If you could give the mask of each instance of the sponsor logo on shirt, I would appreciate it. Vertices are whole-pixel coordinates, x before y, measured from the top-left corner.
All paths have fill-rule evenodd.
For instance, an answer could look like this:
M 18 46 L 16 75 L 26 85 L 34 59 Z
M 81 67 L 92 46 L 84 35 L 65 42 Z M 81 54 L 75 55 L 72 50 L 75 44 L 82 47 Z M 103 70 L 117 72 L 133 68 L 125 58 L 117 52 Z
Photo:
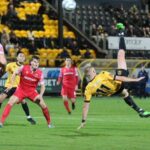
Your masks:
M 64 73 L 64 75 L 66 75 L 75 74 L 72 72 L 68 72 Z
M 37 80 L 26 76 L 24 76 L 25 79 L 31 81 L 35 81 Z

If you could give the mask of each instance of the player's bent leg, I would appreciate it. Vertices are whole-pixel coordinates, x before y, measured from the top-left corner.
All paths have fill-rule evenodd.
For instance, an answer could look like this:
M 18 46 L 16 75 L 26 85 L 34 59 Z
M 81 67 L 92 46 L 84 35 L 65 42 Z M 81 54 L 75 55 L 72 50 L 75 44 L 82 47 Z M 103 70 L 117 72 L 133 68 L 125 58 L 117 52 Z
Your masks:
M 72 104 L 72 110 L 76 109 L 75 108 L 76 97 L 76 93 L 75 89 L 68 89 L 68 95 L 67 95 L 70 100 L 71 100 Z
M 0 125 L 1 127 L 4 123 L 10 112 L 13 105 L 19 102 L 19 98 L 13 95 L 10 99 L 5 107 L 1 117 L 0 120 Z
M 140 112 L 144 110 L 140 108 L 135 104 L 135 103 L 129 94 L 127 90 L 128 89 L 124 89 L 122 92 L 122 93 L 124 96 L 124 100 L 126 103 L 127 104 L 132 108 L 139 113 Z
M 127 66 L 125 58 L 125 51 L 122 49 L 118 51 L 117 61 L 118 65 L 118 69 L 123 69 L 127 70 Z
M 132 108 L 138 113 L 140 117 L 146 117 L 144 118 L 150 117 L 150 112 L 145 111 L 137 105 L 129 94 L 127 90 L 128 89 L 124 89 L 122 93 L 124 96 L 124 100 L 126 103 L 127 104 Z
M 127 70 L 127 67 L 125 58 L 125 54 L 126 46 L 125 41 L 123 36 L 119 37 L 119 49 L 117 57 L 118 65 L 118 69 L 123 69 Z
M 66 110 L 68 113 L 69 114 L 71 114 L 71 111 L 69 105 L 68 93 L 68 89 L 66 88 L 62 88 L 61 93 L 63 101 L 64 106 Z
M 15 104 L 19 103 L 20 102 L 18 97 L 14 95 L 12 95 L 9 100 L 8 103 L 9 104 L 13 106 Z
M 49 111 L 47 106 L 43 99 L 43 98 L 38 95 L 34 100 L 34 102 L 40 106 L 42 110 L 44 116 L 47 122 L 48 126 L 48 128 L 54 128 L 54 127 L 51 123 L 51 119 Z
M 29 121 L 33 126 L 34 124 L 35 126 L 36 122 L 30 115 L 30 113 L 28 105 L 26 101 L 24 99 L 21 104 L 26 116 L 27 116 L 27 121 Z
M 3 102 L 7 97 L 8 96 L 4 93 L 0 94 L 0 109 L 1 107 Z
M 69 100 L 67 96 L 68 95 L 63 95 L 62 97 L 64 106 L 65 106 L 66 111 L 67 109 L 68 114 L 71 114 L 71 111 L 69 105 Z
M 71 98 L 72 106 L 72 110 L 76 109 L 75 108 L 75 104 L 76 100 L 75 98 Z
M 123 89 L 122 93 L 121 93 L 124 97 L 124 98 L 128 96 L 129 96 L 129 94 L 127 90 L 128 89 Z

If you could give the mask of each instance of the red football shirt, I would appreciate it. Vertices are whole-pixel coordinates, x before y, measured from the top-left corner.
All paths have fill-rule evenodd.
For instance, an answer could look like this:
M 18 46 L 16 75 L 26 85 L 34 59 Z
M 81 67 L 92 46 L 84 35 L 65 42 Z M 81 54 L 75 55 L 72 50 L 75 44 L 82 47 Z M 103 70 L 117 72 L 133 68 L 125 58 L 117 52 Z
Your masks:
M 44 79 L 43 72 L 39 69 L 35 70 L 37 71 L 32 71 L 31 68 L 31 66 L 27 65 L 22 66 L 19 70 L 20 76 L 20 82 L 19 87 L 20 87 L 25 90 L 29 91 L 31 90 L 35 90 L 37 88 L 38 84 L 38 83 L 43 84 L 44 84 Z
M 58 80 L 60 83 L 62 80 L 62 87 L 65 88 L 75 89 L 75 88 L 78 84 L 78 75 L 77 68 L 76 67 L 72 67 L 68 68 L 66 67 L 62 67 L 64 68 L 61 68 Z

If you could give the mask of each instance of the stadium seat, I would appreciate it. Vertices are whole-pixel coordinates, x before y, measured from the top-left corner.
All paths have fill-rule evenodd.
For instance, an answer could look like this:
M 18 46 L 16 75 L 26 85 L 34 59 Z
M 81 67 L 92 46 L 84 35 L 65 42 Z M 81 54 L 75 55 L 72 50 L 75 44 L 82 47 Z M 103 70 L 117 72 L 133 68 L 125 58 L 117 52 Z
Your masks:
M 47 59 L 45 58 L 40 58 L 40 63 L 38 64 L 42 67 L 46 67 L 47 65 Z
M 48 58 L 48 66 L 51 67 L 55 67 L 55 60 L 54 59 Z

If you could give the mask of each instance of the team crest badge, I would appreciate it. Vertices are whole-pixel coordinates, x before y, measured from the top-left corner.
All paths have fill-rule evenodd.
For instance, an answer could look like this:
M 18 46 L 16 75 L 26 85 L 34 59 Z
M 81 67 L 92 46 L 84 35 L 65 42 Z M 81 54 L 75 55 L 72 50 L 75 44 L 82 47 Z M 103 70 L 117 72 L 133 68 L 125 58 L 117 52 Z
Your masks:
M 122 74 L 122 71 L 118 70 L 120 71 L 117 71 L 117 74 L 120 75 Z

